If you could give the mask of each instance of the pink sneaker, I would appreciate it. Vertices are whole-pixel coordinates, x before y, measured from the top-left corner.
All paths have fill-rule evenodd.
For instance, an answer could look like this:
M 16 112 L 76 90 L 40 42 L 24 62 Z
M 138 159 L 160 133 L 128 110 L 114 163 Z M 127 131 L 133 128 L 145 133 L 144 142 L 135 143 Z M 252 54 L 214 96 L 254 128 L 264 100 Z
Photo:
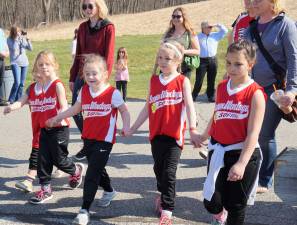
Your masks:
M 213 216 L 213 220 L 211 224 L 212 225 L 225 225 L 227 219 L 228 213 L 224 208 L 223 211 L 220 213 Z
M 75 163 L 76 169 L 77 170 L 75 174 L 70 176 L 69 179 L 69 186 L 73 189 L 77 189 L 75 188 L 79 187 L 82 182 L 82 180 L 84 169 L 84 165 L 81 163 Z
M 157 196 L 155 200 L 155 212 L 156 212 L 158 216 L 160 216 L 162 212 L 161 201 L 161 197 L 159 196 Z
M 163 213 L 162 215 L 161 213 L 160 222 L 159 220 L 159 225 L 172 225 L 172 221 L 171 218 L 167 217 L 169 216 Z

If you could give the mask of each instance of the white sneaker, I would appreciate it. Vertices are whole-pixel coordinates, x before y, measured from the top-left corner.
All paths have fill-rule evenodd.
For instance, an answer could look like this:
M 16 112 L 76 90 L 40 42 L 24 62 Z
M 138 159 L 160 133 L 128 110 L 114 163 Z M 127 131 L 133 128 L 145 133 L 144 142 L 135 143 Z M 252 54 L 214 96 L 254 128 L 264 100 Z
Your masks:
M 114 189 L 113 192 L 106 192 L 104 191 L 102 196 L 100 200 L 99 198 L 98 205 L 100 207 L 105 207 L 109 206 L 111 201 L 114 199 L 117 194 L 117 193 Z
M 90 216 L 88 211 L 84 209 L 80 209 L 79 212 L 73 221 L 72 224 L 81 225 L 86 225 L 88 224 L 90 220 Z

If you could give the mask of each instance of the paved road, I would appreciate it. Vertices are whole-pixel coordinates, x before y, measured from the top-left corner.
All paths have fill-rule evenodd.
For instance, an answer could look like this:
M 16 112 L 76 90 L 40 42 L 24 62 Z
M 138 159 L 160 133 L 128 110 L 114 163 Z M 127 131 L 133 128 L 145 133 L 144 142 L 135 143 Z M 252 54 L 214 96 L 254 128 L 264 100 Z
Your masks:
M 70 190 L 67 186 L 67 177 L 61 178 L 52 181 L 54 193 L 54 198 L 44 205 L 37 206 L 26 203 L 31 194 L 26 194 L 14 188 L 15 181 L 19 180 L 25 175 L 28 165 L 27 160 L 29 156 L 31 134 L 29 113 L 26 107 L 5 117 L 1 114 L 4 108 L 0 108 L 0 170 L 1 174 L 0 183 L 0 224 L 70 224 L 79 209 L 81 203 L 82 189 Z M 113 224 L 122 225 L 157 224 L 158 220 L 152 208 L 154 198 L 156 194 L 155 180 L 152 168 L 152 160 L 148 138 L 148 124 L 146 123 L 133 138 L 126 139 L 121 137 L 118 138 L 118 143 L 114 146 L 107 169 L 111 176 L 114 187 L 118 191 L 118 195 L 109 208 L 103 209 L 96 206 L 95 200 L 92 210 L 91 218 L 94 225 L 106 225 Z M 202 204 L 202 187 L 206 172 L 206 163 L 189 144 L 186 144 L 178 169 L 176 208 L 174 212 L 174 224 L 207 224 L 210 219 Z M 246 224 L 253 225 L 275 224 L 282 225 L 297 225 L 297 202 L 286 202 L 283 197 L 272 192 L 267 194 L 258 196 L 256 206 L 247 209 Z M 280 150 L 287 146 L 296 146 L 296 124 L 290 124 L 283 122 L 277 132 Z M 206 120 L 211 114 L 214 105 L 203 102 L 195 103 L 199 118 L 199 125 L 200 131 L 206 124 Z M 80 135 L 72 122 L 71 131 L 71 139 L 69 147 L 70 155 L 75 154 L 81 147 Z M 133 122 L 144 104 L 144 101 L 132 100 L 128 102 L 131 114 Z M 103 191 L 99 190 L 96 199 L 101 196 Z M 37 190 L 37 181 L 35 186 Z

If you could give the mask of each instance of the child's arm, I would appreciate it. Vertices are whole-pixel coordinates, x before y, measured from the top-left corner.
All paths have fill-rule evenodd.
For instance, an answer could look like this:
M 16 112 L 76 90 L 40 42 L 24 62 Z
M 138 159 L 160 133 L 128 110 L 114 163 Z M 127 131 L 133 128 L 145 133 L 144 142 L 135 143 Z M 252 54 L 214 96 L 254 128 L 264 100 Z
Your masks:
M 58 84 L 57 82 L 56 89 L 57 97 L 61 108 L 61 112 L 65 111 L 68 107 L 67 101 L 65 88 L 64 88 L 63 84 L 59 82 Z
M 57 124 L 61 122 L 63 119 L 71 117 L 77 114 L 81 111 L 81 102 L 77 101 L 76 102 L 73 106 L 72 106 L 66 110 L 61 112 L 54 117 L 53 117 L 46 121 L 46 125 L 49 127 L 53 127 Z
M 13 104 L 10 105 L 5 107 L 3 112 L 4 114 L 5 115 L 15 110 L 19 109 L 28 102 L 28 95 L 26 94 L 24 94 L 18 101 L 13 103 Z
M 129 132 L 130 126 L 130 113 L 129 113 L 127 105 L 125 103 L 121 105 L 118 108 L 121 115 L 121 116 L 123 123 L 122 133 L 125 137 L 128 132 Z
M 196 146 L 195 140 L 196 141 L 194 136 L 198 134 L 196 126 L 196 114 L 194 105 L 191 93 L 191 86 L 190 82 L 188 78 L 186 78 L 184 79 L 183 90 L 184 101 L 185 103 L 187 116 L 189 124 L 189 128 L 191 140 L 192 143 Z
M 227 180 L 232 181 L 242 180 L 246 166 L 248 163 L 255 149 L 255 147 L 257 143 L 264 116 L 265 108 L 265 101 L 264 96 L 261 90 L 257 90 L 254 94 L 252 100 L 250 116 L 249 115 L 248 123 L 247 136 L 244 143 L 244 147 L 243 148 L 239 159 L 232 167 L 229 172 Z

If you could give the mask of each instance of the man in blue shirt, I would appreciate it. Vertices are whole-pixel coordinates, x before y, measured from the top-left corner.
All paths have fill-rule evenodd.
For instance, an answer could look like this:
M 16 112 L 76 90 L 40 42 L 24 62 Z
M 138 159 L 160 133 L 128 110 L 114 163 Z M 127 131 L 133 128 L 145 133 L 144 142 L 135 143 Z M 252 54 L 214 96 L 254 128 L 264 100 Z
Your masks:
M 0 27 L 0 88 L 2 84 L 2 80 L 5 72 L 5 68 L 4 59 L 9 56 L 9 53 L 6 41 L 6 38 L 4 33 L 2 29 Z M 1 98 L 0 100 L 0 105 L 2 105 L 4 104 Z
M 215 83 L 215 79 L 217 74 L 217 58 L 216 58 L 218 43 L 227 34 L 228 30 L 224 25 L 218 24 L 211 25 L 207 21 L 203 21 L 201 25 L 202 32 L 197 35 L 199 40 L 200 48 L 200 65 L 196 72 L 196 79 L 194 87 L 192 94 L 193 100 L 195 101 L 201 89 L 203 82 L 204 77 L 207 72 L 207 88 L 206 92 L 209 102 L 214 102 Z M 218 32 L 211 32 L 214 27 L 218 28 Z

